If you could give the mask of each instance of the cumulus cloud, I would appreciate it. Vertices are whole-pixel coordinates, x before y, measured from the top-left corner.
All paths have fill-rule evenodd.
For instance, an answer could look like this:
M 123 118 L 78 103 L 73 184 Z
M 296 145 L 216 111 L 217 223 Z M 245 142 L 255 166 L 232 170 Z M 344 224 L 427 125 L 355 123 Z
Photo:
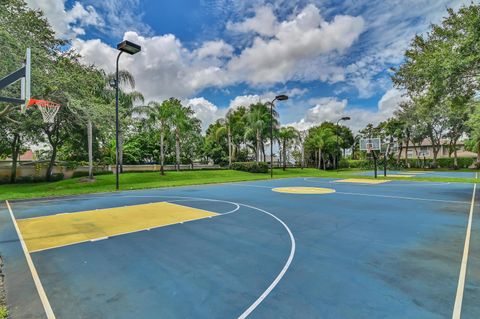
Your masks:
M 244 21 L 236 23 L 229 21 L 227 24 L 227 29 L 232 31 L 241 32 L 253 32 L 265 36 L 274 36 L 278 31 L 278 22 L 276 17 L 271 7 L 267 6 L 261 6 L 255 9 L 255 14 L 253 17 L 245 19 Z
M 248 107 L 249 105 L 261 102 L 263 103 L 269 101 L 271 101 L 274 97 L 274 93 L 270 92 L 267 92 L 267 93 L 260 95 L 255 94 L 251 95 L 244 95 L 238 96 L 231 100 L 229 105 L 229 109 L 234 109 L 240 106 L 243 106 Z
M 183 47 L 182 43 L 172 34 L 150 37 L 144 37 L 134 32 L 126 32 L 124 38 L 142 45 L 142 51 L 134 56 L 123 55 L 120 62 L 120 68 L 128 70 L 135 76 L 137 87 L 144 95 L 147 100 L 162 99 L 174 96 L 182 99 L 192 96 L 201 89 L 211 86 L 221 86 L 228 82 L 226 75 L 218 65 L 217 59 L 225 54 L 225 49 L 219 50 L 210 50 L 207 55 L 191 51 Z M 113 72 L 115 67 L 114 62 L 117 51 L 99 40 L 85 40 L 77 39 L 72 42 L 72 48 L 81 53 L 84 63 L 92 63 L 104 69 L 108 72 Z M 203 46 L 200 50 L 205 49 Z
M 85 33 L 84 27 L 91 26 L 100 27 L 104 26 L 104 20 L 97 12 L 94 7 L 90 5 L 84 6 L 78 2 L 74 3 L 73 7 L 69 11 L 65 7 L 65 0 L 26 0 L 30 8 L 42 10 L 47 18 L 53 29 L 59 37 L 66 38 L 72 38 L 78 35 L 84 35 Z
M 325 121 L 335 122 L 340 118 L 347 115 L 351 117 L 351 121 L 342 123 L 348 126 L 355 132 L 360 130 L 370 123 L 375 125 L 391 117 L 398 108 L 399 104 L 404 98 L 399 90 L 392 88 L 383 95 L 378 104 L 376 110 L 372 110 L 355 107 L 349 107 L 347 98 L 340 100 L 335 97 L 326 97 L 311 99 L 308 102 L 312 107 L 307 110 L 305 115 L 299 121 L 287 124 L 295 127 L 300 130 L 305 130 L 313 126 L 318 125 Z
M 206 99 L 202 97 L 195 98 L 189 99 L 184 102 L 185 104 L 191 106 L 195 113 L 195 117 L 196 117 L 202 121 L 202 130 L 205 132 L 209 125 L 225 115 L 227 109 L 220 109 L 215 105 Z
M 145 36 L 133 31 L 125 32 L 124 38 L 142 45 L 142 51 L 134 56 L 124 56 L 121 60 L 121 68 L 127 69 L 135 76 L 138 90 L 143 92 L 147 100 L 167 98 L 171 96 L 182 98 L 192 97 L 205 88 L 214 87 L 220 88 L 243 83 L 267 85 L 292 80 L 320 80 L 334 82 L 343 79 L 343 69 L 330 65 L 324 65 L 324 60 L 318 59 L 319 65 L 312 66 L 308 64 L 309 59 L 317 59 L 323 54 L 340 53 L 349 48 L 363 31 L 363 21 L 362 17 L 336 16 L 329 23 L 322 18 L 317 7 L 309 5 L 286 21 L 279 22 L 271 19 L 273 27 L 268 32 L 256 26 L 256 19 L 273 13 L 271 7 L 261 7 L 255 11 L 255 16 L 240 23 L 248 22 L 248 30 L 252 29 L 259 34 L 272 34 L 268 40 L 257 36 L 252 44 L 235 53 L 234 47 L 223 40 L 215 40 L 202 43 L 195 49 L 186 48 L 175 35 L 169 34 L 154 36 Z M 79 52 L 86 63 L 94 64 L 113 73 L 115 50 L 99 40 L 89 40 L 75 39 L 71 47 Z M 229 24 L 231 28 L 241 28 L 237 24 Z
M 231 59 L 227 67 L 229 71 L 236 74 L 240 79 L 253 84 L 266 83 L 284 82 L 297 76 L 296 67 L 303 61 L 335 51 L 341 53 L 352 45 L 362 32 L 364 27 L 364 21 L 362 17 L 336 15 L 330 23 L 324 20 L 316 6 L 311 4 L 307 6 L 291 20 L 283 21 L 279 26 L 273 38 L 267 39 L 260 37 L 255 38 L 251 47 L 245 49 L 237 56 Z

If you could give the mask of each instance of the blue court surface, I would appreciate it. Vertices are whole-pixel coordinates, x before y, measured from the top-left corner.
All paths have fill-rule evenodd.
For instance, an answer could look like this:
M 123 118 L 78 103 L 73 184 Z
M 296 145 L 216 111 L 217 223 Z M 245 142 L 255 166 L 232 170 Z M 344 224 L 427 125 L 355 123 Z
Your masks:
M 433 177 L 456 178 L 475 178 L 475 172 L 450 171 L 433 171 L 403 170 L 388 170 L 386 174 L 392 176 L 399 175 L 400 178 L 403 175 L 407 175 L 407 177 L 413 176 L 418 177 Z M 358 173 L 358 175 L 365 176 L 374 176 L 373 170 L 368 170 L 370 171 L 362 172 Z M 377 172 L 378 177 L 384 175 L 383 167 L 379 166 Z
M 12 318 L 313 318 L 453 318 L 480 318 L 480 217 L 473 184 L 393 181 L 382 184 L 340 183 L 332 179 L 296 178 L 276 180 L 85 195 L 74 197 L 10 202 L 11 212 L 4 201 L 0 208 L 0 244 L 4 265 L 7 300 Z M 20 240 L 18 227 L 35 227 L 46 216 L 66 220 L 70 217 L 103 216 L 103 211 L 114 212 L 118 207 L 164 202 L 202 213 L 216 213 L 212 216 L 159 227 L 148 227 L 135 231 L 37 250 L 24 246 L 34 242 L 46 244 L 59 240 L 48 229 L 29 239 L 30 243 Z M 271 191 L 278 187 L 316 187 L 336 190 L 326 194 L 296 194 Z M 61 234 L 66 237 L 88 232 L 79 228 L 74 234 Z M 464 249 L 468 237 L 469 250 Z M 138 222 L 134 215 L 132 225 Z

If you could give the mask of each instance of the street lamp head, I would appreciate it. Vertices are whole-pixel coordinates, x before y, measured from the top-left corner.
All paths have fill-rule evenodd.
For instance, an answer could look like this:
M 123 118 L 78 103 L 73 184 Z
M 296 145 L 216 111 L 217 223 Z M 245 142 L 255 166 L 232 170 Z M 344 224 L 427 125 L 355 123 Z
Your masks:
M 351 118 L 347 116 L 343 117 L 342 116 L 341 120 L 346 121 L 350 120 Z
M 288 100 L 288 96 L 286 95 L 279 95 L 275 97 L 275 100 L 283 101 L 284 100 Z
M 135 54 L 141 51 L 141 46 L 127 40 L 125 40 L 123 41 L 117 45 L 117 49 L 123 52 L 125 52 L 131 55 Z

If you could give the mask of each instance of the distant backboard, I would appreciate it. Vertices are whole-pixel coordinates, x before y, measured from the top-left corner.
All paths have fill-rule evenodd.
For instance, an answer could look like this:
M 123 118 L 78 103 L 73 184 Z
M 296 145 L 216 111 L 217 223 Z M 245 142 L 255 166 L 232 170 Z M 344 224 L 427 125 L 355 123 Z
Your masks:
M 31 53 L 30 48 L 27 48 L 24 62 L 22 67 L 18 69 L 10 74 L 0 79 L 0 90 L 15 83 L 19 80 L 21 81 L 21 85 L 20 98 L 16 97 L 0 97 L 0 102 L 3 102 L 21 105 L 22 111 L 24 111 L 29 100 L 30 100 L 31 90 Z
M 359 140 L 361 141 L 360 142 L 359 146 L 360 150 L 367 151 L 380 150 L 381 148 L 381 143 L 380 138 L 363 138 Z

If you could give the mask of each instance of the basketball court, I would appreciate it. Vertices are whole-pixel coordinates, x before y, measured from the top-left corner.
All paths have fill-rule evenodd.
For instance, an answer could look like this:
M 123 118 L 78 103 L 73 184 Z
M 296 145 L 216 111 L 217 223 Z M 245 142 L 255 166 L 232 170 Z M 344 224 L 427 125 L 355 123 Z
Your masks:
M 288 179 L 109 193 L 1 203 L 0 230 L 8 303 L 12 318 L 317 318 L 480 318 L 480 219 L 474 184 L 395 181 L 372 184 L 334 179 L 295 178 Z M 465 250 L 466 236 L 469 248 Z

